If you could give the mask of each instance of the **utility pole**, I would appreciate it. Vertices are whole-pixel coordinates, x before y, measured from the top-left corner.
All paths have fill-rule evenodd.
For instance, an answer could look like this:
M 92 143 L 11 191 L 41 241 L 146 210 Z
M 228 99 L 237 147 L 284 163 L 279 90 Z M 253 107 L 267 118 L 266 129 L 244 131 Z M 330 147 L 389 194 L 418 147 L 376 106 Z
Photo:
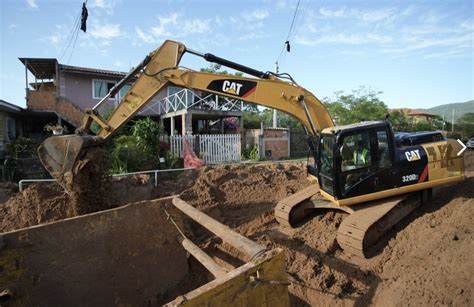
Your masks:
M 273 128 L 277 128 L 278 124 L 277 111 L 276 109 L 273 109 Z M 279 70 L 278 61 L 276 61 L 275 64 L 275 73 L 278 74 Z

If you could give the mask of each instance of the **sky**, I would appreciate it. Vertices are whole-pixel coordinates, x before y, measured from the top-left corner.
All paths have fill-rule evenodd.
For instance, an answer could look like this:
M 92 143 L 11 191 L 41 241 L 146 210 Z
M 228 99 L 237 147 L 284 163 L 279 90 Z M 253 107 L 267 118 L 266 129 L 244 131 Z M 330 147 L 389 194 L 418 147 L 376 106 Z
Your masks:
M 77 30 L 83 0 L 0 0 L 1 23 L 0 36 L 1 59 L 0 66 L 0 99 L 25 107 L 25 70 L 18 57 L 57 58 L 61 64 L 124 71 L 128 71 L 167 39 L 183 42 L 187 47 L 204 53 L 208 52 L 262 71 L 274 71 L 276 60 L 279 64 L 279 71 L 289 73 L 298 84 L 308 89 L 321 99 L 336 97 L 335 92 L 353 93 L 363 87 L 370 91 L 382 92 L 378 97 L 390 107 L 430 108 L 442 104 L 474 100 L 474 9 L 472 0 L 445 1 L 334 0 L 330 1 L 298 0 L 185 1 L 181 0 L 87 0 L 89 14 L 86 33 Z M 197 70 L 210 65 L 201 58 L 186 53 L 181 62 L 183 66 Z M 288 39 L 292 50 L 287 53 L 284 43 Z

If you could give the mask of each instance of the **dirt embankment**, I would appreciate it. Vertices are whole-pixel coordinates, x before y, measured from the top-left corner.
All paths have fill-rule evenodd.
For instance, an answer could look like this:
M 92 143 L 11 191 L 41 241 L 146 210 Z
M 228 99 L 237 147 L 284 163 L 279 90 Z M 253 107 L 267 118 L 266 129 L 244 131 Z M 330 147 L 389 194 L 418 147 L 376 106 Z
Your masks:
M 345 217 L 343 213 L 327 212 L 314 218 L 300 227 L 290 232 L 281 230 L 273 216 L 273 208 L 279 200 L 308 185 L 304 164 L 273 164 L 220 166 L 203 169 L 192 175 L 182 174 L 175 178 L 160 180 L 157 188 L 152 187 L 153 180 L 145 176 L 115 180 L 110 183 L 110 190 L 105 194 L 110 201 L 109 206 L 113 207 L 130 202 L 181 193 L 183 199 L 243 234 L 267 246 L 278 246 L 285 249 L 287 257 L 286 263 L 292 304 L 300 306 L 337 304 L 335 305 L 473 305 L 474 244 L 473 240 L 474 212 L 474 152 L 466 153 L 467 180 L 461 183 L 435 189 L 433 203 L 417 210 L 387 236 L 388 244 L 372 259 L 359 259 L 343 253 L 335 241 L 337 227 Z M 72 214 L 67 207 L 68 196 L 53 186 L 31 186 L 22 193 L 18 193 L 0 207 L 0 231 L 23 227 L 67 217 Z M 222 258 L 215 260 L 225 266 L 240 265 L 240 259 L 228 255 L 231 250 L 227 245 L 208 237 L 206 232 L 196 229 L 198 243 L 206 250 Z M 13 217 L 13 223 L 5 226 L 4 219 Z
M 12 192 L 13 187 L 9 185 L 3 189 L 5 202 L 0 204 L 0 233 L 51 222 L 80 215 L 117 207 L 130 203 L 178 194 L 185 189 L 191 186 L 198 173 L 197 171 L 190 171 L 185 174 L 169 175 L 165 178 L 159 178 L 160 184 L 158 188 L 154 188 L 154 179 L 148 175 L 139 175 L 128 177 L 121 177 L 96 180 L 92 178 L 88 181 L 86 175 L 80 179 L 88 184 L 81 184 L 81 190 L 76 189 L 71 193 L 66 193 L 63 188 L 56 184 L 33 184 L 29 186 L 22 192 L 16 193 Z

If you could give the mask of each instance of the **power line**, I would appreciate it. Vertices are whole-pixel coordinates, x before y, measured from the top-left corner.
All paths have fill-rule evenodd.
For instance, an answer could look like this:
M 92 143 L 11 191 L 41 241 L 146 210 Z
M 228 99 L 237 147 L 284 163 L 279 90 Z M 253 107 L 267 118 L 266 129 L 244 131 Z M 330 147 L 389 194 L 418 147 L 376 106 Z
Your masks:
M 293 33 L 289 39 L 292 40 L 296 35 L 304 20 L 306 16 L 307 10 L 303 7 L 307 5 L 302 0 L 302 3 L 300 7 L 299 13 L 296 20 L 297 23 L 294 29 Z M 302 14 L 300 13 L 303 12 Z M 298 21 L 299 18 L 299 23 Z
M 297 29 L 301 23 L 297 23 L 299 16 L 301 16 L 301 7 L 302 0 L 298 0 L 293 16 L 284 45 L 283 45 L 279 55 L 277 58 L 276 62 L 279 62 L 282 56 L 285 49 L 285 47 L 289 53 L 290 43 L 290 42 L 292 38 L 297 33 Z M 298 24 L 297 28 L 295 26 Z
M 299 10 L 300 0 L 298 0 L 297 4 L 293 17 L 290 27 L 286 40 L 288 41 L 289 38 L 294 25 L 295 20 L 297 15 L 298 15 Z
M 60 59 L 66 54 L 68 49 L 69 49 L 70 45 L 72 42 L 76 32 L 78 31 L 79 27 L 79 23 L 80 13 L 76 18 L 69 34 L 66 41 L 59 58 Z
M 60 60 L 64 56 L 71 50 L 69 56 L 68 63 L 68 65 L 70 61 L 74 52 L 75 47 L 79 33 L 81 27 L 82 19 L 81 19 L 84 7 L 87 2 L 87 0 L 85 0 L 81 9 L 75 20 L 67 39 L 64 47 L 59 58 Z M 71 48 L 70 50 L 71 45 L 72 43 L 72 50 Z
M 80 31 L 78 30 L 77 29 L 73 45 L 71 51 L 69 58 L 67 63 L 69 64 L 71 59 L 74 52 L 77 39 L 78 36 Z

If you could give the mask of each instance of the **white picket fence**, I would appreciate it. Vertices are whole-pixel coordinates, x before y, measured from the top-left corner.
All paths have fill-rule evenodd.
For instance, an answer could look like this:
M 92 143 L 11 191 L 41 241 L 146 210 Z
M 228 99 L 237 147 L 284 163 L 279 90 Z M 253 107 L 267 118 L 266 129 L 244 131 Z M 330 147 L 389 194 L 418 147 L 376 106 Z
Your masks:
M 241 162 L 241 136 L 238 134 L 220 134 L 218 135 L 198 135 L 176 136 L 172 136 L 169 138 L 172 155 L 182 157 L 183 155 L 184 140 L 187 140 L 191 144 L 192 148 L 199 148 L 199 156 L 203 159 L 206 164 L 215 164 L 235 162 Z M 199 141 L 199 145 L 195 143 Z

